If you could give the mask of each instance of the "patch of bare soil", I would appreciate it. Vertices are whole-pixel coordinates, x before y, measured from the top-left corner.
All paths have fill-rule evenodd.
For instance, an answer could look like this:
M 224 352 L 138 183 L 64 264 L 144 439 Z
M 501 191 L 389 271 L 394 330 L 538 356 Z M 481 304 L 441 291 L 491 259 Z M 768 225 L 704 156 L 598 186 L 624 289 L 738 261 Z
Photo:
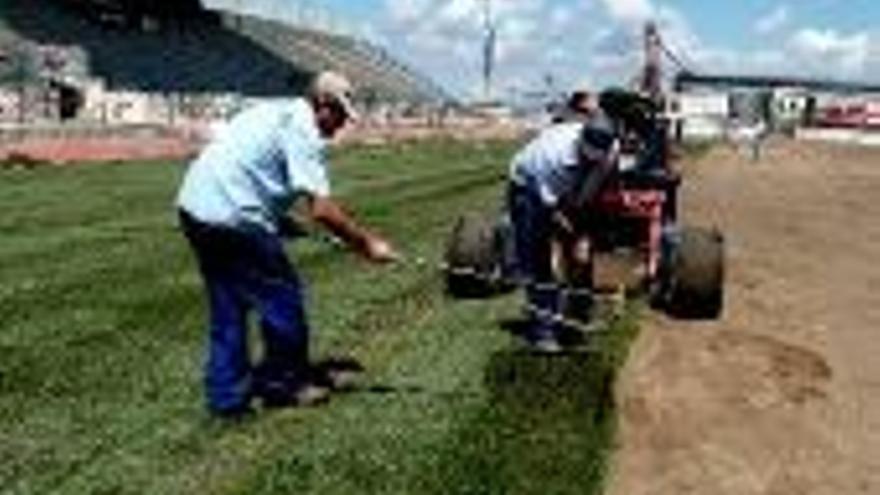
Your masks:
M 686 223 L 721 226 L 727 241 L 727 280 L 724 316 L 717 322 L 680 322 L 657 316 L 646 324 L 618 383 L 617 398 L 623 417 L 609 492 L 615 495 L 729 494 L 733 495 L 880 494 L 880 154 L 880 150 L 785 141 L 771 142 L 760 162 L 751 162 L 745 154 L 721 146 L 687 167 L 682 209 Z

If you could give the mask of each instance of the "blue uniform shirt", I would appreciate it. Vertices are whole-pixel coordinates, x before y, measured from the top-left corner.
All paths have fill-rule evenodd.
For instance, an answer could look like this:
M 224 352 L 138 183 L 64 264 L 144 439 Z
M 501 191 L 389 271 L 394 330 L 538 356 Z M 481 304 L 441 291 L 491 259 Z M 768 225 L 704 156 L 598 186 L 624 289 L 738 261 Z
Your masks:
M 535 189 L 546 206 L 555 206 L 560 198 L 571 187 L 575 170 L 578 165 L 578 140 L 583 124 L 575 122 L 554 125 L 542 131 L 514 157 L 510 166 L 510 180 L 518 185 Z
M 530 142 L 515 155 L 510 166 L 510 180 L 517 185 L 532 189 L 539 195 L 543 204 L 550 207 L 556 206 L 560 199 L 571 191 L 580 176 L 577 168 L 607 159 L 610 154 L 615 152 L 616 143 L 611 122 L 603 112 L 597 112 L 586 122 L 567 122 L 553 125 L 543 130 Z
M 311 105 L 304 98 L 280 102 L 261 104 L 244 111 L 233 118 L 190 165 L 177 196 L 177 205 L 198 220 L 206 223 L 236 228 L 257 227 L 277 233 L 279 222 L 298 195 L 328 196 L 330 190 L 326 162 L 326 141 L 321 137 Z

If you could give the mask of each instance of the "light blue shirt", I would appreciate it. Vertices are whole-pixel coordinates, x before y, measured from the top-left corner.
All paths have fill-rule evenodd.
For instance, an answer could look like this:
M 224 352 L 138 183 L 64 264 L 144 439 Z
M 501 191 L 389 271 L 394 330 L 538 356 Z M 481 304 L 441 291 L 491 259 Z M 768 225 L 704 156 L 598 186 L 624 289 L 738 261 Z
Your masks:
M 578 122 L 569 122 L 553 125 L 541 131 L 537 136 L 515 155 L 510 166 L 510 180 L 519 185 L 536 189 L 543 203 L 553 207 L 572 185 L 578 163 L 578 142 L 583 124 Z
M 177 196 L 177 205 L 198 220 L 209 224 L 238 228 L 259 227 L 271 232 L 278 232 L 279 221 L 299 195 L 328 196 L 330 191 L 326 162 L 326 141 L 321 137 L 311 105 L 304 98 L 285 101 L 260 104 L 238 114 L 223 128 L 190 165 Z

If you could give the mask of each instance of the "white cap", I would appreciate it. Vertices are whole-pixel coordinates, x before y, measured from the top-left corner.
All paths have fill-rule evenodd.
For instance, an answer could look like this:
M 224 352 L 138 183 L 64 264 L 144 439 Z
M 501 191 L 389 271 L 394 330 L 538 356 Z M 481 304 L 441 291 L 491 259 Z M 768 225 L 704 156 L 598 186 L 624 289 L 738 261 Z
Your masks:
M 345 112 L 350 120 L 358 120 L 359 116 L 352 102 L 353 87 L 347 78 L 341 74 L 333 71 L 323 71 L 317 75 L 313 82 L 312 89 L 313 94 L 329 96 L 338 102 Z

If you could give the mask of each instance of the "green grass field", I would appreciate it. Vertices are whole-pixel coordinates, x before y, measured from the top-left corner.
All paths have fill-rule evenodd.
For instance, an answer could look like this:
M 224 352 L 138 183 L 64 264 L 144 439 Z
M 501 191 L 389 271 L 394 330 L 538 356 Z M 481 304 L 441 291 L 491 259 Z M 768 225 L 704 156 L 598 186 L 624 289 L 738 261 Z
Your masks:
M 230 425 L 211 420 L 203 410 L 201 385 L 205 308 L 193 259 L 177 229 L 172 200 L 184 168 L 175 162 L 0 170 L 0 489 L 3 493 L 130 494 L 216 493 L 265 494 L 312 493 L 332 494 L 599 493 L 616 424 L 610 384 L 636 328 L 630 319 L 598 343 L 601 351 L 543 358 L 522 352 L 500 323 L 520 314 L 517 295 L 491 301 L 456 302 L 446 298 L 438 271 L 414 266 L 376 267 L 320 242 L 305 239 L 289 247 L 309 286 L 315 356 L 351 356 L 367 367 L 363 386 L 321 408 L 265 412 L 242 424 Z M 498 208 L 512 143 L 469 144 L 437 143 L 349 149 L 336 153 L 334 189 L 362 219 L 395 240 L 404 252 L 439 262 L 453 219 L 464 210 Z

